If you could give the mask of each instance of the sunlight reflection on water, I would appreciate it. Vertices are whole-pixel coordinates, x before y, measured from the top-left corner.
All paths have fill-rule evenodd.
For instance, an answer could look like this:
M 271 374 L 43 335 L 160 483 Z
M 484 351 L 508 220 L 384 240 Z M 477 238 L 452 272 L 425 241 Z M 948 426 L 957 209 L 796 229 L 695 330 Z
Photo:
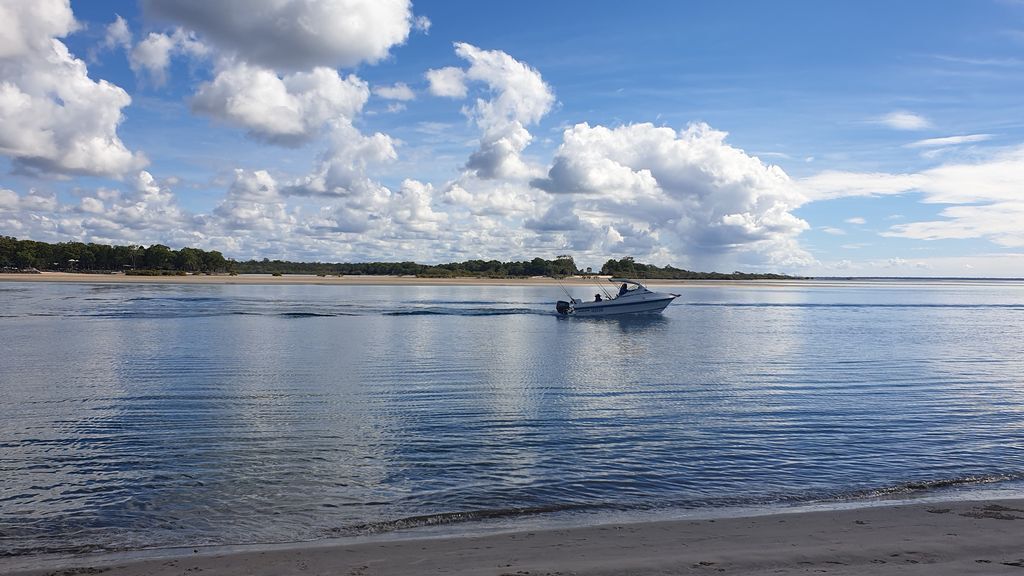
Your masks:
M 557 287 L 148 286 L 36 285 L 27 290 L 0 284 L 0 390 L 0 542 L 7 553 L 87 549 L 284 541 L 543 512 L 696 509 L 915 493 L 1019 480 L 1023 473 L 1024 285 L 925 284 L 911 286 L 679 287 L 684 296 L 661 316 L 601 319 L 560 318 L 552 313 Z

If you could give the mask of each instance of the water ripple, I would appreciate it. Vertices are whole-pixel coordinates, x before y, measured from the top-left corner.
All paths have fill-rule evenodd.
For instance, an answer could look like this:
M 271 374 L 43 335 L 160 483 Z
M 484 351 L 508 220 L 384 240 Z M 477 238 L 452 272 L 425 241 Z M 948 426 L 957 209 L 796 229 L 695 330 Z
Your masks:
M 115 550 L 168 546 L 290 541 L 557 514 L 582 515 L 893 498 L 988 489 L 1015 490 L 1024 482 L 1024 340 L 1024 286 L 1009 283 L 998 288 L 957 285 L 894 291 L 872 288 L 768 290 L 700 288 L 658 317 L 562 320 L 550 312 L 558 290 L 513 287 L 135 286 L 38 285 L 31 290 L 5 290 L 0 303 L 0 379 L 0 555 Z

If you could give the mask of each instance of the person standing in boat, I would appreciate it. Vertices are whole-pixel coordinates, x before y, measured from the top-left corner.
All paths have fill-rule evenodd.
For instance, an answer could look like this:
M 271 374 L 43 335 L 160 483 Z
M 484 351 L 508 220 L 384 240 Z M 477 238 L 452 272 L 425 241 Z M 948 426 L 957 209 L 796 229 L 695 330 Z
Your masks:
M 600 294 L 595 294 L 595 302 L 601 302 L 602 300 L 602 298 Z
M 628 287 L 626 283 L 622 283 L 620 287 L 618 292 L 618 296 L 623 296 L 628 291 Z

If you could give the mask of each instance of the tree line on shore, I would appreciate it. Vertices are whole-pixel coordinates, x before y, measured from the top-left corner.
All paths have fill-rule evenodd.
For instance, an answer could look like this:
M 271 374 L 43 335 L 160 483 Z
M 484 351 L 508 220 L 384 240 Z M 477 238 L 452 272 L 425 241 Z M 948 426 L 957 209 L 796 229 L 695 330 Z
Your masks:
M 631 257 L 607 261 L 598 272 L 579 269 L 571 256 L 561 255 L 552 260 L 537 258 L 527 261 L 472 260 L 432 265 L 410 262 L 325 263 L 321 262 L 295 262 L 269 259 L 241 261 L 225 258 L 221 252 L 186 247 L 176 251 L 163 244 L 115 246 L 82 242 L 48 243 L 0 236 L 0 267 L 5 271 L 29 270 L 90 272 L 99 273 L 124 272 L 128 274 L 176 274 L 199 273 L 263 274 L 366 275 L 390 275 L 447 278 L 462 277 L 510 278 L 538 276 L 560 277 L 593 274 L 645 279 L 790 279 L 794 277 L 777 274 L 755 274 L 736 272 L 731 274 L 695 272 L 669 266 L 661 267 L 637 262 Z
M 628 278 L 659 279 L 719 279 L 723 280 L 790 279 L 799 279 L 799 277 L 773 273 L 747 273 L 736 271 L 729 273 L 707 272 L 698 272 L 681 269 L 668 265 L 663 267 L 635 262 L 632 257 L 626 257 L 619 260 L 610 259 L 602 267 L 601 274 Z
M 0 236 L 0 267 L 7 269 L 33 269 L 51 271 L 109 272 L 120 271 L 133 271 L 221 273 L 230 271 L 232 263 L 218 251 L 207 251 L 195 248 L 185 248 L 174 250 L 162 244 L 154 244 L 148 247 L 137 245 L 110 245 L 78 242 L 50 243 Z

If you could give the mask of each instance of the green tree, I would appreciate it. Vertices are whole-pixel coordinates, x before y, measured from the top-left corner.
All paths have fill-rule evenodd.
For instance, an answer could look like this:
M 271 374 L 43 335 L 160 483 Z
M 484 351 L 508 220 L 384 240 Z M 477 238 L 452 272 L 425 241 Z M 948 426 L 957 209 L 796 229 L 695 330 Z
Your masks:
M 171 268 L 175 258 L 175 254 L 169 247 L 159 244 L 155 244 L 145 249 L 143 257 L 144 268 L 154 270 L 162 270 Z
M 178 270 L 193 272 L 200 270 L 203 265 L 202 257 L 204 252 L 198 249 L 185 247 L 178 251 L 175 260 L 175 269 Z
M 201 270 L 205 272 L 223 272 L 229 270 L 228 262 L 220 251 L 206 251 L 202 253 L 201 259 L 202 261 Z
M 550 275 L 555 276 L 571 276 L 577 274 L 578 270 L 571 255 L 560 255 L 550 264 Z
M 38 268 L 35 255 L 31 250 L 26 249 L 22 249 L 15 254 L 14 259 L 14 263 L 15 267 L 22 268 L 36 267 Z

